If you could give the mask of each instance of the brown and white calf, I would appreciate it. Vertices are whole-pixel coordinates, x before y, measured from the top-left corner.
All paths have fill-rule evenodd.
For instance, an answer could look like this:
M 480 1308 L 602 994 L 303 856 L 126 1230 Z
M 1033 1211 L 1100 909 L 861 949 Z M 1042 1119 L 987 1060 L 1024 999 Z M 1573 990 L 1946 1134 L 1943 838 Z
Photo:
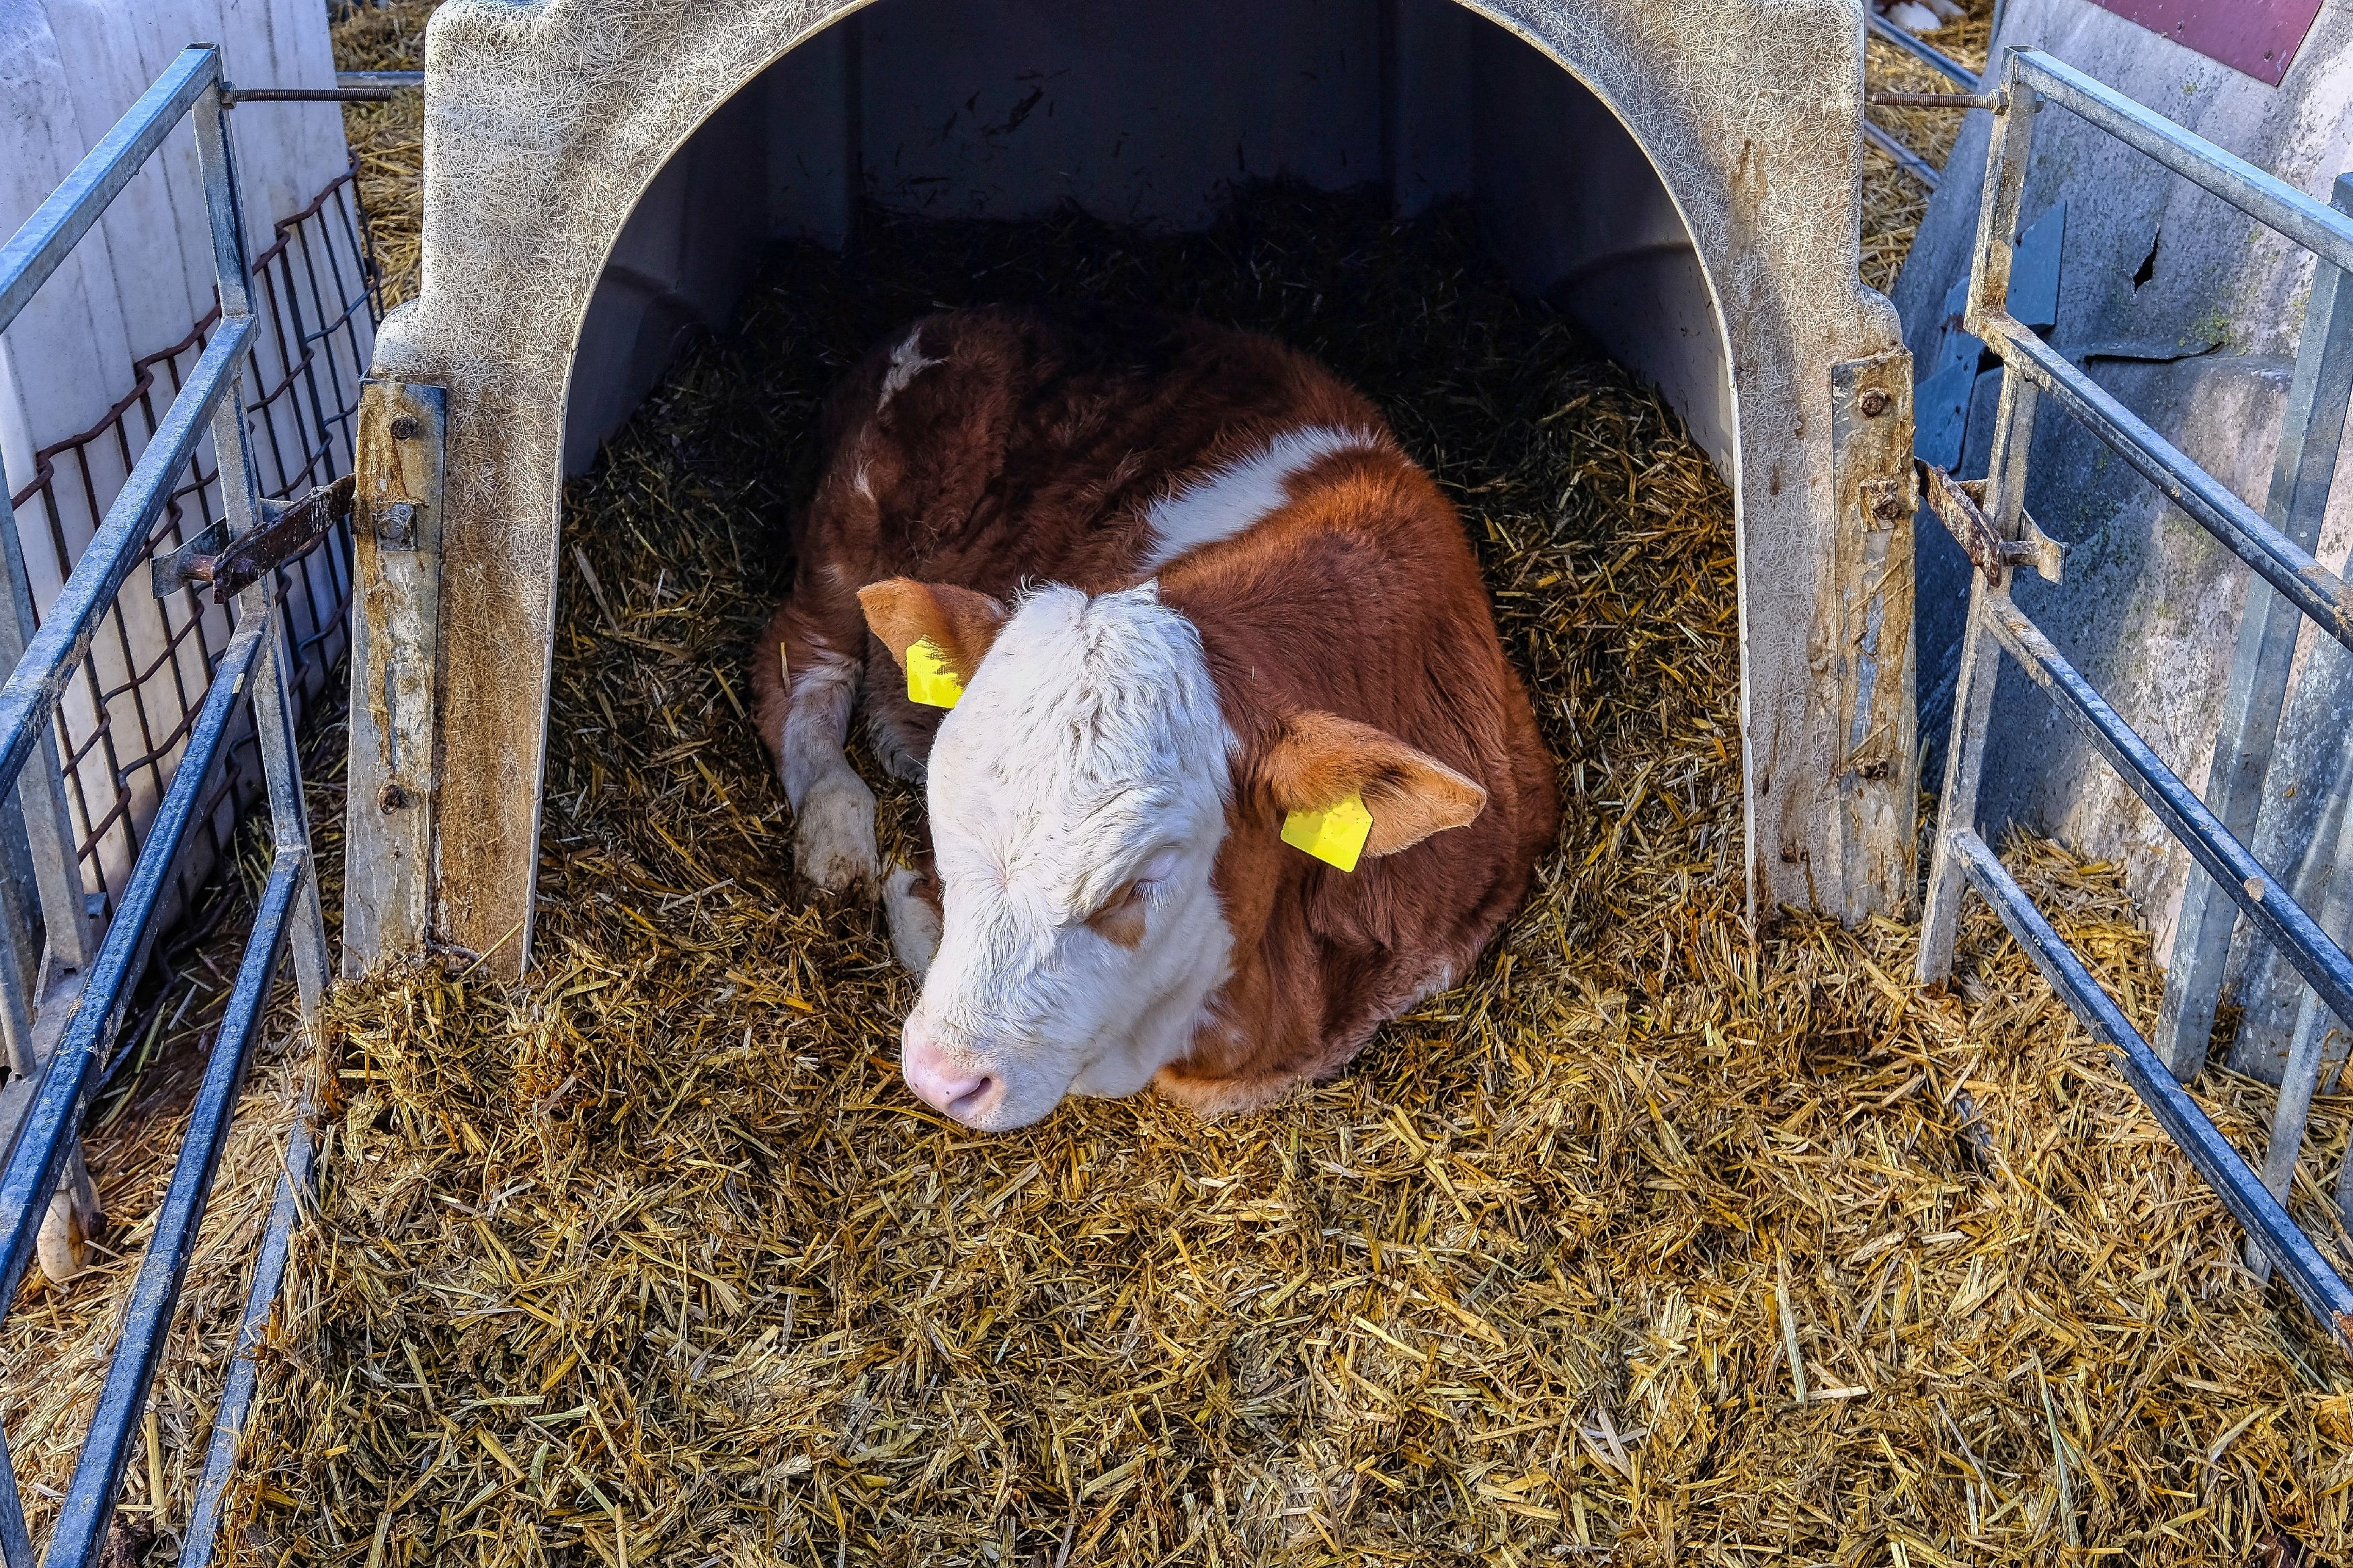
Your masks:
M 976 1128 L 1009 1129 L 1039 1120 L 1067 1093 L 1121 1097 L 1149 1084 L 1205 1113 L 1257 1106 L 1349 1060 L 1381 1023 L 1460 978 L 1520 901 L 1557 825 L 1556 784 L 1524 689 L 1505 661 L 1459 516 L 1364 398 L 1305 356 L 1268 339 L 1186 320 L 1066 324 L 1008 310 L 935 314 L 869 355 L 828 405 L 825 473 L 798 529 L 795 584 L 754 652 L 759 717 L 796 816 L 797 868 L 824 888 L 881 893 L 899 954 L 923 984 L 903 1033 L 902 1072 L 922 1100 Z M 897 773 L 925 782 L 935 872 L 880 865 L 871 795 L 842 751 L 861 693 L 880 754 Z M 1371 816 L 1360 862 L 1346 871 L 1285 842 L 1285 822 L 1355 800 Z M 912 702 L 904 668 L 913 649 L 923 677 L 962 690 L 947 710 Z

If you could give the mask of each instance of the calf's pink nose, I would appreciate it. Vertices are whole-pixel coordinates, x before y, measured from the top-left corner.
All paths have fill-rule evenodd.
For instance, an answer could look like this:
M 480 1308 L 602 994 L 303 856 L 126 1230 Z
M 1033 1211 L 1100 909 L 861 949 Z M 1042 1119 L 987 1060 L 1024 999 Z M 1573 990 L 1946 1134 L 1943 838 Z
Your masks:
M 902 1076 L 918 1098 L 935 1109 L 964 1121 L 976 1112 L 997 1087 L 989 1074 L 973 1070 L 953 1060 L 942 1045 L 912 1018 L 906 1028 L 902 1047 Z

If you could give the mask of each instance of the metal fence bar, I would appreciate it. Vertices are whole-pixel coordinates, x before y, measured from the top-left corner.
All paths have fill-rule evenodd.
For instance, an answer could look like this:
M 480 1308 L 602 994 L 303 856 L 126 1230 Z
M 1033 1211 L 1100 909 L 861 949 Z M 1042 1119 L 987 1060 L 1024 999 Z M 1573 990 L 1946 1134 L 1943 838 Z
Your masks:
M 2353 963 L 2276 879 L 2262 866 L 2066 659 L 2026 615 L 2003 595 L 1996 596 L 1986 626 L 2042 689 L 2059 700 L 2061 712 L 2104 753 L 2129 786 L 2232 896 L 2244 913 L 2276 943 L 2323 999 L 2341 1016 L 2353 1016 Z
M 6 1568 L 37 1568 L 37 1561 L 29 1538 L 13 1465 L 5 1435 L 0 1435 L 0 1563 Z
M 37 742 L 38 755 L 19 771 L 16 787 L 34 869 L 53 980 L 57 971 L 80 971 L 87 964 L 90 936 L 79 852 L 64 784 L 55 725 L 43 725 Z M 6 606 L 0 610 L 0 661 L 13 671 L 38 631 L 38 615 L 6 484 L 0 481 L 0 574 L 5 576 Z
M 1973 825 L 2000 657 L 1983 632 L 1991 586 L 1974 572 L 1955 692 L 1953 723 L 1941 793 L 1940 824 Z M 2006 302 L 2019 215 L 2019 196 L 2031 139 L 2034 103 L 2029 95 L 2012 95 L 2006 109 L 1993 117 L 1973 253 L 1968 313 L 1977 313 L 1978 299 L 1990 299 L 1998 310 Z M 2024 482 L 2040 394 L 2032 382 L 2006 374 L 2001 380 L 1986 493 L 1986 510 L 1999 537 L 2015 541 L 2022 531 Z M 1915 974 L 1924 984 L 1940 982 L 1950 973 L 1965 871 L 1941 831 L 1934 839 Z
M 2306 552 L 2316 548 L 2353 393 L 2353 276 L 2323 260 L 2316 263 L 2265 508 L 2266 519 Z M 2259 580 L 2249 584 L 2207 786 L 2206 803 L 2227 829 L 2243 843 L 2254 835 L 2303 617 L 2297 608 Z M 2178 1079 L 2187 1082 L 2202 1068 L 2214 1025 L 2236 911 L 2221 887 L 2193 873 L 2184 891 L 2154 1046 Z M 2338 176 L 2333 200 L 2337 209 L 2353 214 L 2353 175 Z
M 261 619 L 241 621 L 219 663 L 185 752 L 130 880 L 119 912 L 92 964 L 85 993 L 0 1175 L 0 1316 L 13 1301 L 31 1259 L 40 1220 L 79 1119 L 84 1089 L 102 1061 L 154 938 L 153 918 L 179 847 L 196 816 L 206 776 L 225 747 L 250 672 L 270 626 Z
M 58 596 L 14 672 L 0 691 L 0 784 L 19 776 L 67 682 L 81 661 L 100 620 L 138 561 L 178 473 L 195 452 L 213 412 L 238 377 L 241 358 L 256 328 L 250 317 L 223 322 L 183 391 L 174 400 Z
M 1940 172 L 1905 143 L 1881 127 L 1866 119 L 1862 125 L 1862 132 L 1866 142 L 1895 162 L 1901 169 L 1930 191 L 1935 191 L 1940 184 Z
M 309 875 L 300 856 L 281 850 L 273 863 L 165 1196 L 145 1250 L 89 1432 L 48 1542 L 47 1558 L 60 1563 L 80 1563 L 94 1555 L 103 1537 L 171 1322 L 241 1089 L 262 1033 L 261 1025 L 295 905 Z
M 1980 77 L 1957 61 L 1936 49 L 1914 35 L 1895 26 L 1866 6 L 1864 10 L 1865 26 L 1870 35 L 1904 51 L 1972 93 L 1980 90 Z
M 2284 1201 L 2290 1188 L 2322 1069 L 2321 1048 L 2326 1031 L 2316 1026 L 2321 1011 L 2308 989 L 2303 997 L 2268 1135 L 2262 1173 L 2264 1185 L 2274 1197 Z M 2261 1278 L 2269 1278 L 2269 1259 L 2249 1240 L 2247 1264 Z
M 2001 355 L 2009 371 L 2029 374 L 2055 402 L 2158 488 L 2168 499 L 2221 542 L 2299 610 L 2349 649 L 2353 647 L 2353 589 L 2223 485 L 2035 334 L 2003 311 L 1994 314 L 1978 334 Z
M 2308 1308 L 2334 1330 L 2340 1347 L 2353 1349 L 2353 1289 L 2333 1270 L 2284 1208 L 2179 1083 L 1977 834 L 1963 827 L 1948 834 L 1968 877 L 2052 988 L 2094 1034 L 2118 1052 L 2117 1066 L 2126 1080 L 2263 1252 L 2282 1269 Z
M 284 677 L 285 655 L 275 575 L 266 575 L 238 595 L 239 616 L 268 626 L 270 635 L 256 668 L 253 716 L 262 759 L 277 852 L 302 869 L 292 944 L 304 1017 L 316 1013 L 329 976 L 323 918 L 314 879 L 290 696 Z M 213 237 L 224 327 L 250 317 L 252 269 L 245 250 L 245 229 L 227 139 L 227 107 L 217 85 L 201 97 L 192 114 Z M 228 535 L 235 541 L 258 525 L 260 491 L 242 408 L 242 374 L 214 407 L 213 434 Z
M 2353 271 L 2353 219 L 2039 49 L 2012 49 L 2008 68 L 2016 84 L 2038 92 L 2341 268 Z
M 309 1189 L 314 1149 L 311 1133 L 316 1104 L 307 1096 L 298 1113 L 240 1322 L 239 1331 L 211 1433 L 206 1461 L 185 1535 L 179 1568 L 208 1568 L 216 1548 L 227 1487 L 234 1474 L 245 1428 L 259 1385 L 259 1352 L 267 1321 L 281 1284 L 290 1256 L 293 1226 L 301 1215 L 299 1193 Z
M 195 45 L 186 48 L 77 165 L 65 180 L 0 249 L 0 329 L 5 329 L 203 92 L 219 81 L 219 51 L 212 45 Z

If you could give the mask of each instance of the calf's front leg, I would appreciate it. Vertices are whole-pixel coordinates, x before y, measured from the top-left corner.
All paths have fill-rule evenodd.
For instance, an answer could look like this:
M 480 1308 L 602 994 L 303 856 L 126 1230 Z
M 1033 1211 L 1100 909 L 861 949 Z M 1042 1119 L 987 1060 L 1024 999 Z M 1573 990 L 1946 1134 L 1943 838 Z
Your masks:
M 795 818 L 795 862 L 799 874 L 826 891 L 879 893 L 883 880 L 874 826 L 876 797 L 848 763 L 843 748 L 863 679 L 860 652 L 843 652 L 841 641 L 862 652 L 863 626 L 853 638 L 835 640 L 807 624 L 788 598 L 765 629 L 755 648 L 753 675 L 761 732 L 775 752 L 781 779 Z
M 920 982 L 926 976 L 941 941 L 944 922 L 940 887 L 927 854 L 919 867 L 894 866 L 884 883 L 883 904 L 894 951 L 902 965 Z

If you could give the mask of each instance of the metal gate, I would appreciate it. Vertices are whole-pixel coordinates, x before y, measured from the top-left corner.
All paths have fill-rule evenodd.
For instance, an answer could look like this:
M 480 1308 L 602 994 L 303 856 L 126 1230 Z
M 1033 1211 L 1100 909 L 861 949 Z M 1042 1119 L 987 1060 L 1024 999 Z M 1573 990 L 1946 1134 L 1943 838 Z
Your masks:
M 1949 975 L 1963 884 L 1975 887 L 2084 1025 L 2116 1049 L 2124 1075 L 2247 1231 L 2253 1253 L 2283 1271 L 2301 1300 L 2353 1351 L 2353 1290 L 2296 1226 L 2280 1200 L 2295 1152 L 2291 1140 L 2275 1185 L 2258 1179 L 2043 917 L 1975 830 L 1978 790 L 2000 657 L 2013 658 L 2209 875 L 2223 942 L 2236 913 L 2287 956 L 2324 1006 L 2353 1021 L 2353 963 L 2244 847 L 2256 792 L 2245 787 L 2211 810 L 2167 766 L 2012 601 L 2009 584 L 2021 565 L 2056 581 L 2062 553 L 2025 512 L 2023 496 L 2034 416 L 2044 397 L 2087 429 L 2253 570 L 2231 708 L 2242 731 L 2262 728 L 2266 757 L 2288 666 L 2299 614 L 2353 648 L 2353 589 L 2317 563 L 2309 548 L 2233 494 L 2010 313 L 2006 304 L 2034 117 L 2042 101 L 2069 110 L 2317 255 L 2314 300 L 2290 401 L 2284 461 L 2295 528 L 2310 539 L 2328 488 L 2353 373 L 2352 312 L 2336 305 L 2340 274 L 2353 270 L 2353 221 L 2041 51 L 2010 50 L 1997 91 L 1949 99 L 1994 114 L 1964 325 L 2003 362 L 1989 479 L 1968 485 L 1924 464 L 1927 501 L 1975 565 L 1917 968 L 1923 984 Z M 2168 1018 L 2178 1017 L 2211 977 L 2178 967 L 2168 981 Z M 2242 684 L 2269 690 L 2269 718 L 2241 690 Z M 2285 1132 L 2297 1065 L 2292 1063 L 2279 1131 Z M 2249 637 L 2268 666 L 2248 667 Z M 2316 1048 L 2301 1091 L 2308 1105 Z M 2235 744 L 2228 717 L 2221 746 Z
M 214 46 L 193 46 L 175 60 L 0 252 L 0 329 L 10 323 L 185 115 L 193 121 L 216 268 L 220 320 L 58 597 L 37 626 L 7 491 L 0 486 L 0 554 L 10 602 L 0 613 L 0 657 L 15 667 L 0 694 L 0 785 L 21 803 L 47 952 L 34 966 L 19 923 L 0 920 L 0 1026 L 16 1077 L 8 1093 L 29 1098 L 0 1176 L 0 1311 L 5 1311 L 44 1243 L 70 1242 L 79 1192 L 87 1197 L 76 1132 L 154 941 L 179 850 L 206 814 L 207 784 L 248 717 L 265 776 L 274 857 L 165 1196 L 142 1258 L 98 1404 L 43 1561 L 58 1568 L 91 1563 L 101 1548 L 237 1099 L 282 958 L 290 946 L 304 1020 L 313 1016 L 330 972 L 297 756 L 290 674 L 296 667 L 274 568 L 307 549 L 349 512 L 349 479 L 288 506 L 263 498 L 248 426 L 248 355 L 259 331 L 227 117 L 235 101 L 375 98 L 387 89 L 235 91 Z M 185 750 L 94 953 L 87 952 L 87 913 L 56 744 L 56 706 L 136 568 L 207 434 L 220 475 L 222 518 L 215 529 L 154 564 L 157 594 L 203 581 L 237 618 L 188 728 Z M 284 1272 L 289 1237 L 310 1172 L 312 1104 L 297 1114 L 181 1555 L 190 1568 L 208 1561 L 257 1377 L 254 1351 Z M 3 1433 L 0 1436 L 0 1563 L 32 1568 L 35 1561 Z

